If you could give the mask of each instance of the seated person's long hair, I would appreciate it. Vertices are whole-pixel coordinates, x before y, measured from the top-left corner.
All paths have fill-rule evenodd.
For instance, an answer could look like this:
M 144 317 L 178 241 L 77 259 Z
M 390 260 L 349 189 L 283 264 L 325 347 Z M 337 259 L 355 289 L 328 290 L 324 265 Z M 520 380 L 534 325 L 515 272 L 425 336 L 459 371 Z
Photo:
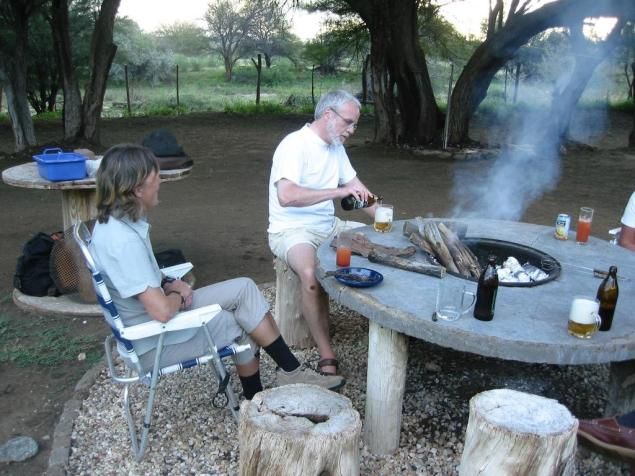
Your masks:
M 120 144 L 112 147 L 106 151 L 96 175 L 96 186 L 97 218 L 100 223 L 106 223 L 110 216 L 121 218 L 127 217 L 133 221 L 139 220 L 143 212 L 142 207 L 135 194 L 135 189 L 143 184 L 148 176 L 153 172 L 159 173 L 159 164 L 153 153 L 148 149 L 142 146 L 133 144 Z

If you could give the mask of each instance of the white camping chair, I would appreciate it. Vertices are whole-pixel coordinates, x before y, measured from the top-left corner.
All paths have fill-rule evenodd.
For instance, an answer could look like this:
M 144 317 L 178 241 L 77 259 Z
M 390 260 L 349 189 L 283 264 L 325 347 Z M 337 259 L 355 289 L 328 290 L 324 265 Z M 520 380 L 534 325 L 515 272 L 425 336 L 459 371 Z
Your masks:
M 124 326 L 105 284 L 88 248 L 92 236 L 84 223 L 76 223 L 73 228 L 73 233 L 92 276 L 98 301 L 103 310 L 104 316 L 113 333 L 105 338 L 105 351 L 110 375 L 114 382 L 124 385 L 123 396 L 123 403 L 135 458 L 139 461 L 144 457 L 151 421 L 156 388 L 159 377 L 171 373 L 206 363 L 211 362 L 218 384 L 218 388 L 212 400 L 213 405 L 218 408 L 228 406 L 236 420 L 238 419 L 239 404 L 230 384 L 229 375 L 221 359 L 249 349 L 249 345 L 240 345 L 234 344 L 217 350 L 206 324 L 221 311 L 221 307 L 216 304 L 189 311 L 179 313 L 166 323 L 151 321 L 128 327 Z M 159 365 L 165 334 L 169 332 L 203 326 L 209 342 L 209 354 L 160 369 Z M 129 400 L 129 386 L 134 383 L 143 383 L 150 386 L 140 439 L 137 435 Z M 131 342 L 144 337 L 159 336 L 153 368 L 149 371 L 141 367 L 138 357 Z M 116 342 L 118 352 L 125 364 L 127 370 L 125 375 L 119 374 L 115 367 L 112 354 L 113 338 Z

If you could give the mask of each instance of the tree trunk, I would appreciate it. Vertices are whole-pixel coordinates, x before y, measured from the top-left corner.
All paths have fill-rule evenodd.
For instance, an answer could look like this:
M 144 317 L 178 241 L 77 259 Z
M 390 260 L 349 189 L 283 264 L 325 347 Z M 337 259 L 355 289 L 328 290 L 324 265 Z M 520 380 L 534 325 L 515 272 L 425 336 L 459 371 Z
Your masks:
M 568 25 L 573 21 L 592 16 L 618 16 L 624 19 L 635 19 L 635 3 L 630 0 L 561 0 L 544 5 L 529 13 L 511 16 L 504 26 L 478 47 L 463 70 L 456 84 L 451 100 L 451 117 L 449 123 L 449 144 L 463 144 L 469 142 L 469 123 L 475 111 L 486 96 L 487 90 L 496 72 L 513 57 L 519 48 L 535 35 L 549 28 Z
M 302 314 L 301 307 L 301 286 L 300 279 L 292 269 L 282 260 L 274 258 L 274 267 L 276 274 L 276 290 L 274 310 L 274 318 L 282 336 L 288 345 L 301 349 L 309 348 L 315 345 L 307 323 Z
M 256 394 L 251 401 L 245 401 L 241 404 L 238 433 L 240 449 L 239 474 L 243 476 L 270 475 L 346 475 L 354 476 L 359 474 L 359 462 L 361 423 L 359 413 L 353 408 L 350 400 L 346 397 L 314 385 L 295 384 L 270 389 Z
M 23 150 L 28 146 L 36 145 L 35 133 L 27 96 L 27 91 L 25 51 L 28 39 L 27 29 L 28 25 L 28 17 L 27 6 L 21 9 L 14 5 L 14 22 L 15 43 L 11 56 L 0 55 L 0 82 L 4 83 L 8 110 L 14 135 L 16 152 Z
M 262 63 L 262 58 L 261 54 L 257 54 L 257 61 L 252 58 L 251 59 L 257 71 L 256 97 L 256 105 L 260 104 L 261 77 Z
M 577 421 L 566 408 L 555 400 L 507 389 L 495 389 L 478 394 L 471 398 L 468 425 L 466 430 L 465 443 L 459 470 L 461 476 L 492 474 L 527 476 L 534 475 L 572 476 L 575 472 L 576 432 L 578 425 Z
M 53 0 L 52 5 L 52 16 L 51 25 L 53 36 L 53 41 L 57 59 L 58 67 L 62 81 L 64 99 L 63 114 L 64 138 L 69 139 L 78 136 L 81 129 L 82 117 L 82 102 L 77 78 L 72 60 L 72 51 L 69 33 L 68 0 Z
M 230 82 L 232 79 L 233 63 L 230 58 L 224 58 L 225 78 L 225 82 Z
M 372 99 L 372 84 L 373 78 L 371 64 L 371 59 L 370 55 L 366 55 L 363 63 L 362 70 L 362 98 L 361 100 L 362 104 L 368 104 Z
M 559 144 L 568 139 L 570 122 L 574 110 L 593 73 L 597 67 L 617 45 L 623 24 L 619 20 L 613 30 L 604 42 L 600 44 L 591 43 L 584 39 L 582 31 L 583 23 L 578 26 L 579 30 L 571 33 L 575 44 L 579 46 L 575 48 L 576 54 L 575 65 L 568 84 L 560 91 L 554 91 L 551 108 L 546 124 L 543 143 Z M 583 50 L 580 45 L 586 45 Z
M 428 72 L 424 54 L 418 44 L 417 27 L 417 2 L 413 0 L 346 0 L 353 10 L 359 14 L 369 30 L 371 38 L 371 58 L 373 81 L 373 94 L 375 106 L 375 141 L 391 144 L 425 145 L 440 139 L 441 114 L 437 106 Z
M 266 69 L 270 69 L 272 64 L 272 60 L 271 56 L 267 53 L 264 53 L 264 56 Z
M 117 48 L 113 42 L 113 32 L 114 20 L 121 0 L 103 0 L 92 37 L 91 43 L 90 66 L 90 78 L 86 88 L 82 108 L 82 126 L 79 134 L 92 142 L 99 142 L 99 124 L 108 76 Z

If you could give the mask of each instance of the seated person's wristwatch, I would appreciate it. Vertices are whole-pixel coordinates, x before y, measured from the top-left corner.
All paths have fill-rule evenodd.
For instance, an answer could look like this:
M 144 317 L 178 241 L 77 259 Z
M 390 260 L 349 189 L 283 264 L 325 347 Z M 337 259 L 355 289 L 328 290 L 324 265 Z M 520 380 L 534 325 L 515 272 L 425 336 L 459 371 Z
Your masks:
M 172 277 L 168 276 L 164 276 L 161 281 L 161 287 L 163 287 L 168 283 L 170 283 L 176 281 L 176 279 Z

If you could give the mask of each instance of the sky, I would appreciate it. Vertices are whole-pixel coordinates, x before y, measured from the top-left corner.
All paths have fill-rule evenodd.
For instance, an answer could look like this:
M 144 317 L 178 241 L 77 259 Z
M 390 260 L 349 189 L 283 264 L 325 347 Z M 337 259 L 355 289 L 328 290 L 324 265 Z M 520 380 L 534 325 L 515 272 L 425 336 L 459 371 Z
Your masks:
M 170 24 L 176 21 L 191 21 L 203 25 L 203 19 L 209 0 L 183 0 L 175 2 L 174 0 L 120 0 L 119 15 L 129 17 L 136 21 L 144 31 L 150 32 L 165 24 Z M 489 0 L 447 0 L 441 10 L 442 14 L 463 33 L 478 35 L 480 31 L 480 22 L 487 16 Z M 320 30 L 320 14 L 309 14 L 303 11 L 294 12 L 293 31 L 296 35 L 305 40 L 314 37 Z

